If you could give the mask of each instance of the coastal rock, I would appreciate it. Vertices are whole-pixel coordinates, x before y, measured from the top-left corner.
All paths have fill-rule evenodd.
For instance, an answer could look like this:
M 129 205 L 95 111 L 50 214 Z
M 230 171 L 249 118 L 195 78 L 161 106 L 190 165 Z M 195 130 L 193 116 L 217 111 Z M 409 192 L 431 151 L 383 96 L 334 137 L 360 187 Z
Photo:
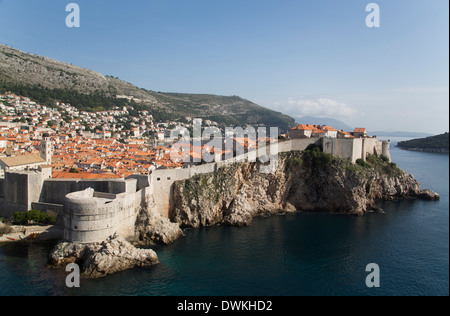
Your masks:
M 440 196 L 439 194 L 429 190 L 424 190 L 420 193 L 419 197 L 420 199 L 434 201 L 440 200 Z
M 292 206 L 288 206 L 284 198 L 285 190 L 286 176 L 281 167 L 272 174 L 261 176 L 254 164 L 244 163 L 238 163 L 228 167 L 220 169 L 213 173 L 199 175 L 187 180 L 174 183 L 174 202 L 170 214 L 171 220 L 180 224 L 181 227 L 190 227 L 195 228 L 220 224 L 226 224 L 240 226 L 249 226 L 255 216 L 264 215 L 269 215 L 292 211 Z
M 136 267 L 142 267 L 152 265 L 158 263 L 158 258 L 155 252 L 150 249 L 137 249 L 120 236 L 115 235 L 100 244 L 88 245 L 82 258 L 83 264 L 82 272 L 83 276 L 90 278 L 100 278 L 110 274 Z
M 151 207 L 143 207 L 141 210 L 137 218 L 135 229 L 135 244 L 141 244 L 148 245 L 156 243 L 165 244 L 170 244 L 177 239 L 184 235 L 178 223 L 173 223 L 167 218 L 162 216 Z
M 52 251 L 49 256 L 49 264 L 55 266 L 64 266 L 68 264 L 77 262 L 83 255 L 87 245 L 77 243 L 73 243 L 62 241 L 60 241 Z
M 171 220 L 177 222 L 183 227 L 195 228 L 220 224 L 225 224 L 241 226 L 250 225 L 254 216 L 280 214 L 298 211 L 340 213 L 355 215 L 363 215 L 370 211 L 377 210 L 375 203 L 379 200 L 410 199 L 408 198 L 432 200 L 439 199 L 439 195 L 428 190 L 423 190 L 419 182 L 412 176 L 401 170 L 394 164 L 372 156 L 371 165 L 362 166 L 336 157 L 327 162 L 327 157 L 298 152 L 292 153 L 280 154 L 277 170 L 270 174 L 259 173 L 259 163 L 238 163 L 218 170 L 214 173 L 199 175 L 187 180 L 175 182 L 173 192 L 173 204 L 170 214 Z
M 114 273 L 132 268 L 153 265 L 159 262 L 156 253 L 150 249 L 140 249 L 136 248 L 119 235 L 116 234 L 101 243 L 84 244 L 60 242 L 51 253 L 49 259 L 49 264 L 56 266 L 64 266 L 70 263 L 77 263 L 80 267 L 82 276 L 88 278 L 100 278 Z

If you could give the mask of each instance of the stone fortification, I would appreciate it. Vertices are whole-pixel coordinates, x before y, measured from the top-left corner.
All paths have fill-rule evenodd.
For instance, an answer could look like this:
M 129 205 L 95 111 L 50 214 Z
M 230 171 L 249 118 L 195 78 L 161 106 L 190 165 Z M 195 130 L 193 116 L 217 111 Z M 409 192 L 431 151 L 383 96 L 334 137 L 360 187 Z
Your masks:
M 390 159 L 389 142 L 382 142 L 375 138 L 338 139 L 334 138 L 307 138 L 303 139 L 296 139 L 276 144 L 277 148 L 275 152 L 282 153 L 294 151 L 304 151 L 310 144 L 315 144 L 323 147 L 324 152 L 349 160 L 353 163 L 358 159 L 365 159 L 368 154 L 382 154 Z M 249 153 L 243 155 L 219 162 L 201 165 L 183 169 L 161 170 L 156 170 L 151 173 L 151 191 L 155 201 L 155 207 L 162 216 L 168 217 L 170 208 L 173 203 L 172 187 L 175 182 L 189 179 L 199 174 L 206 174 L 211 173 L 219 169 L 233 164 L 237 162 L 242 162 L 248 160 Z M 271 153 L 271 147 L 267 146 L 267 153 Z
M 151 213 L 145 215 L 154 222 L 153 218 L 169 218 L 171 209 L 174 204 L 173 186 L 175 182 L 190 179 L 198 175 L 211 174 L 221 169 L 239 162 L 249 161 L 253 157 L 256 161 L 256 155 L 252 152 L 226 160 L 181 169 L 159 170 L 152 171 L 148 178 L 135 176 L 124 181 L 111 182 L 103 181 L 104 191 L 109 193 L 98 192 L 92 188 L 67 194 L 64 203 L 64 238 L 69 241 L 85 243 L 99 242 L 117 232 L 130 239 L 133 235 L 138 213 L 144 206 Z M 370 138 L 348 139 L 322 138 L 318 139 L 311 138 L 309 139 L 297 139 L 274 144 L 266 148 L 266 154 L 304 151 L 309 145 L 314 144 L 322 146 L 325 153 L 330 153 L 353 162 L 359 159 L 365 159 L 367 154 L 384 154 L 389 157 L 388 147 L 378 140 Z M 51 191 L 60 200 L 60 192 L 69 190 L 72 185 L 66 185 L 64 189 L 57 191 L 47 189 L 51 186 L 51 180 L 46 185 L 47 191 Z M 277 164 L 274 163 L 272 173 L 276 172 Z M 157 237 L 163 240 L 170 240 L 170 237 Z M 97 182 L 96 187 L 102 187 L 101 182 Z M 175 235 L 179 235 L 175 228 Z M 46 195 L 52 195 L 46 191 Z
M 63 219 L 64 225 L 64 239 L 71 241 L 83 243 L 89 243 L 102 241 L 117 232 L 123 237 L 128 238 L 134 236 L 134 228 L 137 216 L 149 193 L 149 187 L 136 191 L 136 186 L 133 191 L 130 187 L 128 191 L 118 194 L 96 192 L 91 188 L 81 191 L 71 193 L 66 196 Z M 136 183 L 136 179 L 128 179 L 129 182 Z

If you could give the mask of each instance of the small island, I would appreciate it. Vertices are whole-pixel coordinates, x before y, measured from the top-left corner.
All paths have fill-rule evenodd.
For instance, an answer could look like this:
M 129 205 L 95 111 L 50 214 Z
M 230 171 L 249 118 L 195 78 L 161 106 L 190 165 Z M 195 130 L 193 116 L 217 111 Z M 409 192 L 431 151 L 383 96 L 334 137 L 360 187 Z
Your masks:
M 397 146 L 402 149 L 408 150 L 425 152 L 444 153 L 449 153 L 449 132 L 443 134 L 435 136 L 424 138 L 419 139 L 415 139 L 407 141 L 399 142 Z

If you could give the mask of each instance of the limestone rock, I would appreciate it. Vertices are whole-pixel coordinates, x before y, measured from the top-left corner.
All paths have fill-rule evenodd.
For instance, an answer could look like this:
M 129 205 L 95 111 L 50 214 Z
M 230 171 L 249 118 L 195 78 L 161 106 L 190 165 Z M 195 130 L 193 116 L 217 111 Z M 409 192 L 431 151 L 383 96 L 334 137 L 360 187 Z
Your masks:
M 424 190 L 419 194 L 420 199 L 434 201 L 440 200 L 440 195 L 437 193 L 433 192 L 429 190 Z
M 80 265 L 82 276 L 88 278 L 100 278 L 114 273 L 132 268 L 153 265 L 159 262 L 156 253 L 150 249 L 140 249 L 136 248 L 119 235 L 116 234 L 101 243 L 84 244 L 60 242 L 51 253 L 49 257 L 49 264 L 55 266 L 64 266 L 70 263 L 76 263 Z
M 100 278 L 110 274 L 136 267 L 142 267 L 152 265 L 158 263 L 158 258 L 155 252 L 150 249 L 137 249 L 120 236 L 115 235 L 98 245 L 99 244 L 88 245 L 82 258 L 83 264 L 82 272 L 83 276 L 90 278 Z
M 82 257 L 86 248 L 86 245 L 77 243 L 73 243 L 62 241 L 60 241 L 52 251 L 49 256 L 49 264 L 56 266 L 64 266 L 71 263 L 75 263 L 78 259 Z
M 433 200 L 439 199 L 439 195 L 428 190 L 423 190 L 420 184 L 415 178 L 388 162 L 380 162 L 372 168 L 360 167 L 342 159 L 334 158 L 332 164 L 322 165 L 312 162 L 306 153 L 292 152 L 279 155 L 278 167 L 272 174 L 263 174 L 259 172 L 259 163 L 238 163 L 219 170 L 215 173 L 199 175 L 187 180 L 175 182 L 173 190 L 173 204 L 170 215 L 171 220 L 178 223 L 183 227 L 195 228 L 220 224 L 225 224 L 241 226 L 250 225 L 254 216 L 287 213 L 298 211 L 340 213 L 355 215 L 362 215 L 377 208 L 375 204 L 377 200 L 388 200 L 414 198 Z
M 136 232 L 135 243 L 147 245 L 157 243 L 166 244 L 170 244 L 180 237 L 185 236 L 178 223 L 173 223 L 167 218 L 162 216 L 150 207 L 145 207 L 141 209 L 137 219 L 135 230 Z

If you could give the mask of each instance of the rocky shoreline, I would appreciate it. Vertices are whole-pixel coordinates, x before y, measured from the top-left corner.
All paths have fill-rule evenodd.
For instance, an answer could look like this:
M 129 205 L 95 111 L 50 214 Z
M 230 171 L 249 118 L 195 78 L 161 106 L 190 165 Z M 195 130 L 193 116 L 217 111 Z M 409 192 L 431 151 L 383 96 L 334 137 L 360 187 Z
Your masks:
M 401 170 L 394 164 L 378 159 L 374 160 L 374 166 L 361 166 L 336 158 L 330 163 L 321 163 L 321 156 L 312 157 L 306 153 L 297 152 L 280 155 L 279 166 L 273 174 L 262 174 L 258 172 L 259 168 L 258 164 L 245 162 L 221 169 L 213 174 L 200 175 L 174 184 L 174 204 L 169 218 L 183 227 L 195 228 L 223 224 L 244 226 L 249 225 L 255 216 L 297 212 L 298 211 L 339 213 L 362 216 L 369 211 L 376 210 L 375 202 L 379 200 L 412 199 L 439 200 L 439 195 L 431 191 L 422 189 L 419 182 L 412 176 Z
M 279 155 L 278 168 L 271 174 L 260 174 L 259 163 L 242 162 L 220 169 L 213 173 L 199 175 L 187 180 L 175 182 L 173 189 L 173 204 L 168 218 L 162 217 L 155 208 L 153 201 L 141 209 L 136 223 L 134 240 L 129 242 L 116 234 L 100 244 L 79 244 L 60 242 L 50 255 L 49 262 L 52 266 L 63 266 L 75 262 L 81 266 L 82 276 L 89 278 L 98 278 L 130 268 L 158 264 L 158 258 L 154 250 L 137 248 L 134 246 L 146 246 L 156 244 L 170 244 L 184 235 L 181 228 L 196 228 L 221 224 L 239 226 L 249 226 L 255 216 L 266 216 L 299 212 L 300 211 L 338 213 L 361 216 L 371 211 L 383 212 L 374 205 L 379 200 L 411 199 L 440 200 L 438 194 L 428 190 L 424 190 L 416 179 L 399 168 L 394 164 L 377 157 L 370 157 L 367 163 L 354 164 L 338 158 L 331 158 L 322 153 L 304 152 L 293 152 Z
M 449 152 L 450 151 L 446 148 L 409 148 L 400 146 L 396 146 L 400 149 L 404 150 L 421 152 L 434 153 L 444 153 L 448 154 Z

